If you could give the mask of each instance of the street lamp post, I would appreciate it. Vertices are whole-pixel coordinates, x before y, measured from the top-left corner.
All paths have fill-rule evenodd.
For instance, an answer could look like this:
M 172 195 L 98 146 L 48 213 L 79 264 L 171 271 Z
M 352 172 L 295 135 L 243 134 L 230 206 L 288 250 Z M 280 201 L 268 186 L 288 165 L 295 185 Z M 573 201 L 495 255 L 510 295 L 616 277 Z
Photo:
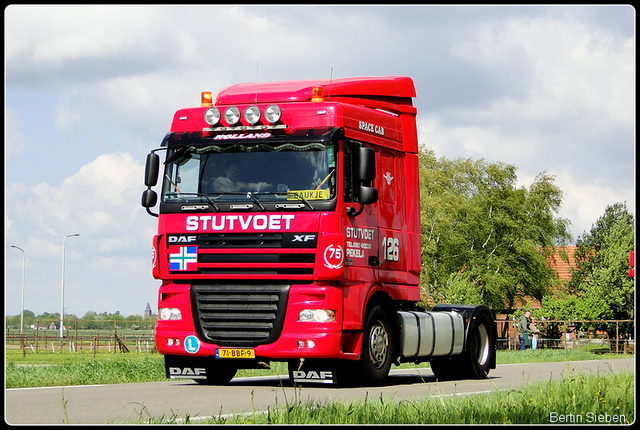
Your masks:
M 22 276 L 21 299 L 21 307 L 20 330 L 20 334 L 23 335 L 24 319 L 24 297 L 25 275 L 25 253 L 23 249 L 19 247 L 12 244 L 10 246 L 19 250 L 23 253 Z
M 62 276 L 61 299 L 60 323 L 60 336 L 61 340 L 64 337 L 63 332 L 63 326 L 64 304 L 64 290 L 65 258 L 65 244 L 66 238 L 75 236 L 79 236 L 79 234 L 72 234 L 64 237 L 63 241 L 62 256 Z

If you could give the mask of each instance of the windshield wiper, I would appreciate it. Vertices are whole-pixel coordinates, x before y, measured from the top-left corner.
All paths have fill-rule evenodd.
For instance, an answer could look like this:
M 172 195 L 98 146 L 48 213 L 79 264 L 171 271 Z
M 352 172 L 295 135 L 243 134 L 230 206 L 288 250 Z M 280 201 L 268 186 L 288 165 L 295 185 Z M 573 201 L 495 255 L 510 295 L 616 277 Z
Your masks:
M 253 201 L 258 204 L 258 205 L 262 211 L 266 211 L 266 209 L 265 207 L 259 199 L 251 192 L 247 192 L 247 196 Z
M 289 191 L 290 192 L 284 194 L 292 194 L 298 198 L 311 210 L 315 210 L 315 209 L 310 203 L 301 193 Z
M 252 192 L 218 192 L 210 194 L 218 196 L 229 195 L 245 196 L 251 199 L 255 203 L 257 204 L 262 211 L 266 211 L 266 208 L 261 200 Z M 289 191 L 287 192 L 260 192 L 256 194 L 271 195 L 281 195 L 286 196 L 291 195 L 299 199 L 312 211 L 316 209 L 311 204 L 301 193 L 293 191 Z M 177 196 L 192 196 L 203 197 L 212 205 L 216 212 L 221 211 L 214 200 L 206 194 L 202 193 L 198 193 L 176 192 Z
M 201 193 L 180 192 L 177 193 L 180 196 L 191 196 L 204 197 L 212 206 L 216 212 L 217 212 L 221 211 L 213 199 L 211 199 L 208 195 Z M 187 201 L 188 203 L 188 198 Z

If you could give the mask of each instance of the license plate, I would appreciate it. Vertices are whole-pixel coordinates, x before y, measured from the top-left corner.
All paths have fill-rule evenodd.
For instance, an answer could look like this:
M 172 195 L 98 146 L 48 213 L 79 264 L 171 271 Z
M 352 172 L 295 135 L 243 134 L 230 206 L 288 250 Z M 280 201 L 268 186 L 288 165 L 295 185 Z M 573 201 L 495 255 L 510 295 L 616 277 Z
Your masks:
M 218 348 L 220 349 L 216 349 L 216 359 L 255 359 L 255 351 L 252 349 L 223 348 L 222 348 Z

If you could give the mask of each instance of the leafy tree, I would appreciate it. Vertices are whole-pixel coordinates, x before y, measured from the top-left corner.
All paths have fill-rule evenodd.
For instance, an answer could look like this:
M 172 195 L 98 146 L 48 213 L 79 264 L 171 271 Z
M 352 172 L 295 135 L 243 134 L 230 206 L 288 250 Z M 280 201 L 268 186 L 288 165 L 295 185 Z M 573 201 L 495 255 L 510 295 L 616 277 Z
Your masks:
M 119 311 L 112 313 L 103 312 L 99 314 L 94 311 L 88 311 L 80 318 L 73 314 L 65 314 L 65 326 L 72 324 L 77 320 L 80 321 L 77 329 L 99 329 L 104 328 L 109 329 L 113 328 L 114 321 L 118 321 L 119 325 L 126 322 L 138 322 L 143 319 L 141 315 L 131 315 L 125 318 Z M 54 313 L 45 312 L 37 316 L 32 311 L 24 309 L 24 322 L 25 328 L 34 325 L 38 320 L 41 324 L 59 321 L 60 316 L 58 312 Z M 15 329 L 19 329 L 20 321 L 20 314 L 15 315 L 5 315 L 6 328 Z M 148 326 L 152 328 L 155 323 L 156 317 L 149 318 Z
M 560 292 L 555 296 L 547 296 L 543 298 L 540 314 L 549 320 L 568 320 L 573 321 L 602 319 L 603 315 L 607 315 L 609 308 L 605 302 L 592 298 L 581 298 L 577 296 L 568 294 L 565 292 Z
M 36 317 L 37 320 L 41 322 L 48 321 L 46 322 L 55 321 L 59 321 L 60 319 L 60 314 L 59 312 L 53 313 L 44 312 Z
M 567 230 L 569 221 L 555 217 L 562 203 L 562 192 L 554 183 L 554 178 L 546 173 L 539 174 L 529 188 L 516 187 L 516 167 L 500 163 L 490 163 L 484 160 L 457 159 L 452 161 L 435 157 L 433 151 L 424 149 L 420 154 L 422 251 L 423 270 L 422 289 L 437 302 L 483 303 L 498 311 L 512 309 L 518 300 L 526 296 L 542 299 L 550 286 L 557 282 L 557 274 L 549 267 L 547 256 L 554 251 L 555 245 L 571 238 Z
M 576 295 L 582 300 L 602 303 L 607 306 L 593 319 L 632 319 L 634 315 L 634 292 L 635 284 L 634 279 L 628 276 L 629 262 L 629 254 L 634 248 L 634 236 L 635 224 L 633 216 L 628 211 L 625 203 L 617 203 L 606 208 L 604 213 L 591 228 L 590 232 L 586 232 L 578 238 L 575 254 L 575 266 L 571 271 L 571 279 L 568 285 L 568 291 Z
M 97 318 L 97 313 L 94 311 L 87 311 L 81 319 L 84 320 L 89 321 L 96 320 Z
M 19 328 L 20 326 L 20 315 L 16 315 L 14 316 L 6 316 L 5 321 L 5 325 L 7 329 L 15 328 Z

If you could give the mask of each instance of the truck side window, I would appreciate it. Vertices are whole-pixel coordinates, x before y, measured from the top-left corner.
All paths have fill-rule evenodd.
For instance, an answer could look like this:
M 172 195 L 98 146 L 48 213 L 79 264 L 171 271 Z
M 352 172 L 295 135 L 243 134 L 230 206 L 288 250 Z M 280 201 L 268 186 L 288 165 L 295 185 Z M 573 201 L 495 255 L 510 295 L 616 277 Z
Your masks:
M 343 162 L 344 178 L 344 202 L 349 203 L 357 202 L 357 194 L 355 188 L 355 183 L 353 179 L 353 152 L 354 142 L 346 142 L 344 146 L 344 158 Z

